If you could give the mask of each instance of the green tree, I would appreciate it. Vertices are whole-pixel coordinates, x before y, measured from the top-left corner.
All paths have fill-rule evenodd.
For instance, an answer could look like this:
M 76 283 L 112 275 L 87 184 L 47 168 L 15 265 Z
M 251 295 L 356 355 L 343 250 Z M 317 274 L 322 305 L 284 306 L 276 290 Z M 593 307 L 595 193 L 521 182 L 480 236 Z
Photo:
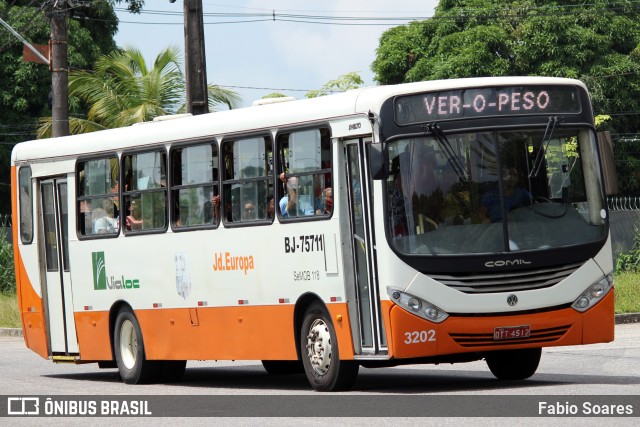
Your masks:
M 441 0 L 432 19 L 390 29 L 382 35 L 372 67 L 377 82 L 383 84 L 468 77 L 517 75 L 540 75 L 577 78 L 585 82 L 589 89 L 596 114 L 610 115 L 611 119 L 605 126 L 614 133 L 639 133 L 640 103 L 640 9 L 637 3 L 623 0 L 561 1 L 519 0 L 511 1 L 481 0 Z M 640 163 L 632 155 L 639 152 L 628 144 L 616 143 L 615 147 L 621 190 L 627 194 L 640 194 L 640 174 L 629 170 L 632 175 L 627 176 L 620 168 L 632 169 Z
M 89 132 L 97 130 L 127 126 L 136 123 L 151 120 L 155 117 L 184 111 L 185 87 L 185 79 L 180 67 L 180 55 L 178 47 L 170 47 L 160 52 L 156 58 L 152 67 L 148 67 L 140 51 L 130 47 L 98 57 L 93 71 L 71 71 L 69 77 L 69 95 L 80 99 L 89 106 L 86 118 L 70 118 L 70 130 L 72 134 Z M 208 88 L 210 110 L 221 103 L 232 109 L 240 99 L 234 92 L 211 84 Z M 51 130 L 51 117 L 43 118 L 38 133 L 38 137 L 49 137 Z
M 313 98 L 327 95 L 333 93 L 342 92 L 360 87 L 364 82 L 357 72 L 350 72 L 341 76 L 334 80 L 331 80 L 324 85 L 320 89 L 307 92 L 305 96 L 308 98 Z
M 16 143 L 35 138 L 39 118 L 51 114 L 49 102 L 51 86 L 51 74 L 47 65 L 24 62 L 23 57 L 23 47 L 21 42 L 4 27 L 0 27 L 0 112 L 0 193 L 0 214 L 10 212 L 10 182 L 9 169 L 11 149 Z M 100 54 L 108 53 L 116 48 L 113 37 L 117 30 L 117 19 L 112 6 L 117 3 L 125 3 L 130 11 L 137 12 L 145 4 L 143 0 L 114 0 L 108 1 L 83 2 L 72 9 L 73 13 L 68 20 L 68 56 L 69 66 L 73 69 L 89 69 Z M 0 0 L 0 17 L 31 43 L 46 45 L 49 39 L 50 29 L 50 22 L 45 10 L 40 6 L 44 3 L 31 0 Z M 83 103 L 70 101 L 70 114 L 82 114 L 84 108 Z
M 577 78 L 583 80 L 590 88 L 596 113 L 640 112 L 640 9 L 635 2 L 595 0 L 587 3 L 580 1 L 550 1 L 518 0 L 509 2 L 490 0 L 441 0 L 433 18 L 388 30 L 381 37 L 376 58 L 372 65 L 376 81 L 382 84 L 396 84 L 402 82 L 468 77 L 518 75 L 544 75 Z M 636 131 L 638 116 L 614 115 L 612 126 L 619 132 Z
M 274 93 L 269 94 L 262 97 L 261 99 L 281 98 L 287 97 L 288 96 L 278 92 L 274 92 Z
M 13 257 L 13 246 L 5 240 L 4 235 L 0 235 L 0 294 L 10 294 L 15 293 L 16 289 L 15 280 L 14 262 Z

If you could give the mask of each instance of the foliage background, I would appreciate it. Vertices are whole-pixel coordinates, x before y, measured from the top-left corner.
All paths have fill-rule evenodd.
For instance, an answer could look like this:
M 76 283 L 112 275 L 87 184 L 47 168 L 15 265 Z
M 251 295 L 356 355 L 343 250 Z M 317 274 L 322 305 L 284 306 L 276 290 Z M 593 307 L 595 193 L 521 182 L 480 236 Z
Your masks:
M 10 213 L 10 184 L 9 169 L 11 149 L 15 143 L 35 138 L 39 118 L 51 115 L 50 95 L 51 87 L 51 74 L 48 65 L 23 62 L 23 44 L 4 28 L 0 27 L 0 165 L 0 214 Z M 118 21 L 113 9 L 113 2 L 97 1 L 91 3 L 91 7 L 81 7 L 73 9 L 74 13 L 68 22 L 68 61 L 70 69 L 89 69 L 99 54 L 110 52 L 116 48 L 113 38 L 117 30 Z M 44 45 L 48 44 L 50 29 L 50 22 L 45 12 L 40 8 L 41 2 L 29 0 L 19 1 L 10 1 L 0 0 L 0 17 L 8 23 L 29 42 Z M 70 98 L 70 115 L 82 115 L 87 108 L 78 99 Z
M 507 1 L 485 0 L 441 0 L 432 19 L 392 28 L 382 35 L 372 67 L 376 79 L 381 85 L 426 80 L 484 76 L 539 75 L 576 78 L 585 82 L 591 92 L 595 115 L 610 115 L 611 119 L 603 130 L 610 130 L 616 139 L 615 153 L 622 194 L 640 196 L 640 138 L 623 138 L 619 136 L 639 133 L 640 111 L 640 2 L 623 0 L 613 1 L 547 1 L 525 0 Z
M 13 249 L 10 243 L 7 242 L 4 238 L 0 238 L 0 294 L 10 294 L 15 293 L 16 289 L 13 255 Z

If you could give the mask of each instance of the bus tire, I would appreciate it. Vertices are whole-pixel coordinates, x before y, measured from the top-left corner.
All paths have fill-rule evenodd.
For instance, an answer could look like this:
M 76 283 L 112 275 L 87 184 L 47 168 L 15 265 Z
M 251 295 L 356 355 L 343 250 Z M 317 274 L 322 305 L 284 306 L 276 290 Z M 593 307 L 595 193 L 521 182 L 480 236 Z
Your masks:
M 162 365 L 160 361 L 148 361 L 145 354 L 143 338 L 139 324 L 135 315 L 129 308 L 123 308 L 117 315 L 114 332 L 114 348 L 118 370 L 123 381 L 128 384 L 142 384 L 151 382 L 157 379 L 159 374 L 161 373 Z
M 542 348 L 532 348 L 528 349 L 522 349 L 490 352 L 485 355 L 486 362 L 493 375 L 500 380 L 523 380 L 532 376 L 537 370 L 541 356 Z
M 302 325 L 300 336 L 300 351 L 305 372 L 312 387 L 318 391 L 336 391 L 350 389 L 355 382 L 360 365 L 353 361 L 340 360 L 337 337 L 328 312 L 322 304 L 315 302 L 307 308 Z
M 305 372 L 304 368 L 303 363 L 298 360 L 262 360 L 262 364 L 264 368 L 269 375 L 284 375 L 301 374 Z

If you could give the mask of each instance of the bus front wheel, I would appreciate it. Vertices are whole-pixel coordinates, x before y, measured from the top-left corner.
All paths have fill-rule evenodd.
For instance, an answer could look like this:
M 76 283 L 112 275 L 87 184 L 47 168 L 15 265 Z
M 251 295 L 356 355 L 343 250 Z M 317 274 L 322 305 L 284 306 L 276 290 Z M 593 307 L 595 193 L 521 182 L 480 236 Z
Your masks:
M 522 349 L 490 352 L 485 355 L 486 362 L 489 368 L 495 377 L 500 380 L 523 380 L 532 376 L 537 371 L 541 356 L 542 348 L 533 348 L 531 349 Z
M 128 384 L 139 384 L 151 382 L 157 378 L 162 367 L 160 362 L 146 360 L 143 340 L 141 330 L 135 314 L 129 309 L 125 308 L 118 313 L 116 320 L 114 332 L 114 346 L 117 366 L 121 377 L 124 382 Z
M 348 389 L 352 387 L 358 374 L 359 365 L 353 361 L 340 360 L 337 337 L 330 317 L 324 306 L 318 303 L 313 303 L 306 310 L 300 336 L 301 351 L 303 364 L 306 375 L 313 388 L 318 391 L 335 391 Z

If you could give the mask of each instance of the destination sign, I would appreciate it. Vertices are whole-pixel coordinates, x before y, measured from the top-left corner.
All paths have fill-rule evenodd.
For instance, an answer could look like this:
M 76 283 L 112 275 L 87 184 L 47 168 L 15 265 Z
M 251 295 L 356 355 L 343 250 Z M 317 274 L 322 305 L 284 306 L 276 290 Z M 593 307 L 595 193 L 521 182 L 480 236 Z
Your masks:
M 569 86 L 529 86 L 527 87 L 511 87 L 477 88 L 433 92 L 399 97 L 395 99 L 395 119 L 399 125 L 455 119 L 500 116 L 535 114 L 576 114 L 582 112 L 576 88 Z

